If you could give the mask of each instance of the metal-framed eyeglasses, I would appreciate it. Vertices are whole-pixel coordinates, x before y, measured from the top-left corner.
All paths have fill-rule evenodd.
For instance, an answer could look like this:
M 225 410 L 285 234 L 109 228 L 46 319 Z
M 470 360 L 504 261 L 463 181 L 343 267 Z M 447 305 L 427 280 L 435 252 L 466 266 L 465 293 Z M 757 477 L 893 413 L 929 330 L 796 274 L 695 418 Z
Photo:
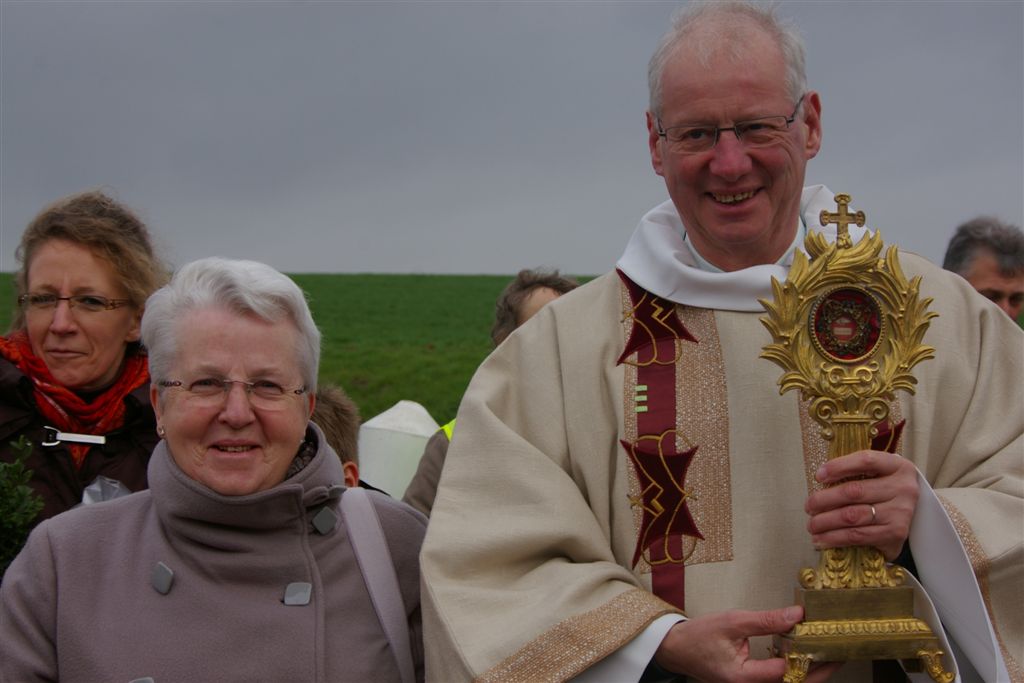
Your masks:
M 285 398 L 306 393 L 306 386 L 292 389 L 283 387 L 279 384 L 269 380 L 247 381 L 207 377 L 188 382 L 177 380 L 164 380 L 157 382 L 159 387 L 180 389 L 187 394 L 195 405 L 202 407 L 220 407 L 225 404 L 229 393 L 235 384 L 242 386 L 253 409 L 276 410 L 286 405 Z
M 787 117 L 782 115 L 763 117 L 737 122 L 728 127 L 713 126 L 708 124 L 687 124 L 663 128 L 660 116 L 657 120 L 657 134 L 665 140 L 671 151 L 681 154 L 695 154 L 705 152 L 714 148 L 723 132 L 730 131 L 734 133 L 739 141 L 749 148 L 760 148 L 772 146 L 779 143 L 792 123 L 806 95 L 802 95 L 797 102 L 791 115 Z
M 27 312 L 48 311 L 55 309 L 61 301 L 66 301 L 71 310 L 89 313 L 111 310 L 131 304 L 131 299 L 113 299 L 98 295 L 90 294 L 67 296 L 60 296 L 50 293 L 29 293 L 20 295 L 17 300 L 19 305 Z

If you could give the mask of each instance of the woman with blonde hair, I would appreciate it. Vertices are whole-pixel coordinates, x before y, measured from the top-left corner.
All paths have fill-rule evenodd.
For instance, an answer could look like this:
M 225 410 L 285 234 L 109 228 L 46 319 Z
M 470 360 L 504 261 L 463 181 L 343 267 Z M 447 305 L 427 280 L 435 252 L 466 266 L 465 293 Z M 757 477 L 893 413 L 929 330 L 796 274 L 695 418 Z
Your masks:
M 157 438 L 148 392 L 149 378 L 146 355 L 140 344 L 140 323 L 146 298 L 166 280 L 166 272 L 156 257 L 146 227 L 133 212 L 98 190 L 66 197 L 45 208 L 28 226 L 16 251 L 21 266 L 15 277 L 18 307 L 9 335 L 0 338 L 0 461 L 9 462 L 25 453 L 24 465 L 31 471 L 30 485 L 44 503 L 36 522 L 80 504 L 91 484 L 99 497 L 146 488 L 146 465 Z

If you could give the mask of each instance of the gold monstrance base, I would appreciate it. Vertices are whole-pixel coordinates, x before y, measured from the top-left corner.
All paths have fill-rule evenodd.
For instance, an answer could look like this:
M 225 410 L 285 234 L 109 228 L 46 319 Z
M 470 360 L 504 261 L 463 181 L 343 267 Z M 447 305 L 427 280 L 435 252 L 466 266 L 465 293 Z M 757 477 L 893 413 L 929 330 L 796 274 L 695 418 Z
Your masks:
M 804 621 L 796 625 L 792 631 L 775 639 L 775 647 L 787 660 L 784 682 L 798 683 L 806 677 L 811 662 L 900 659 L 906 671 L 915 672 L 925 670 L 934 681 L 948 683 L 955 678 L 943 668 L 941 643 L 926 623 L 914 617 L 914 592 L 912 587 L 904 585 L 881 587 L 796 588 L 796 602 L 805 608 Z M 838 554 L 874 553 L 884 565 L 884 559 L 875 548 L 855 547 L 836 550 Z M 885 567 L 891 571 L 900 569 L 893 567 Z
M 821 211 L 821 225 L 838 225 L 836 243 L 830 244 L 821 234 L 809 230 L 804 244 L 810 259 L 798 251 L 785 284 L 773 280 L 774 302 L 761 301 L 768 315 L 761 319 L 774 338 L 761 354 L 786 370 L 779 381 L 780 393 L 799 388 L 828 445 L 828 459 L 870 448 L 879 424 L 886 423 L 895 389 L 913 392 L 915 380 L 910 371 L 916 364 L 934 356 L 934 349 L 920 343 L 934 313 L 926 311 L 931 299 L 918 300 L 920 277 L 908 282 L 902 272 L 894 246 L 880 259 L 883 243 L 878 232 L 853 245 L 848 232 L 848 224 L 865 225 L 864 212 L 847 212 L 850 197 L 841 193 L 835 197 L 839 212 Z M 925 622 L 914 617 L 912 587 L 904 585 L 905 573 L 901 567 L 887 565 L 881 552 L 872 547 L 846 547 L 822 551 L 817 569 L 803 568 L 795 600 L 805 608 L 804 621 L 776 640 L 775 646 L 787 660 L 785 683 L 802 683 L 812 662 L 899 659 L 910 672 L 924 669 L 935 682 L 948 683 L 955 678 L 943 666 L 940 642 Z

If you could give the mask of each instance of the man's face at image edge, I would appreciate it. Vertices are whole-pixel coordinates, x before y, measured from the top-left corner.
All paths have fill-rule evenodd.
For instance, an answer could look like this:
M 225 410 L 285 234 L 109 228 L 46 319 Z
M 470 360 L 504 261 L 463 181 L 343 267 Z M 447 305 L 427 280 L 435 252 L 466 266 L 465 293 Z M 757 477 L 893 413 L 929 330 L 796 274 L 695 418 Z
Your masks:
M 980 251 L 971 260 L 968 267 L 963 276 L 978 292 L 995 303 L 1014 320 L 1018 319 L 1024 306 L 1024 271 L 1008 276 L 1001 272 L 996 258 L 987 251 Z

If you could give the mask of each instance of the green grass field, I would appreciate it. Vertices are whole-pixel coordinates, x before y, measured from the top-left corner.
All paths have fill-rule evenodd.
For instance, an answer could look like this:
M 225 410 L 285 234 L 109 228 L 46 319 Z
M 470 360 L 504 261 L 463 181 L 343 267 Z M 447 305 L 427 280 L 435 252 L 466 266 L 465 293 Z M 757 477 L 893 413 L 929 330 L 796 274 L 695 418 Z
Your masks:
M 6 331 L 8 327 L 15 304 L 14 298 L 13 275 L 9 273 L 0 273 L 0 329 Z
M 384 275 L 362 274 L 297 274 L 292 276 L 308 295 L 313 315 L 323 334 L 320 380 L 340 383 L 359 406 L 364 420 L 381 412 L 403 398 L 422 404 L 440 425 L 453 418 L 462 395 L 476 367 L 492 349 L 489 337 L 495 299 L 512 276 Z M 0 273 L 0 302 L 14 302 L 11 274 Z M 0 329 L 6 330 L 12 313 L 12 306 L 0 306 Z
M 321 381 L 339 382 L 359 405 L 364 419 L 378 414 L 402 398 L 420 402 L 440 425 L 454 417 L 458 404 L 472 374 L 491 349 L 489 334 L 496 298 L 512 276 L 367 275 L 304 275 L 292 276 L 308 294 L 313 315 L 324 336 L 320 373 Z
M 376 275 L 297 274 L 292 276 L 308 295 L 313 315 L 323 334 L 320 380 L 340 383 L 359 406 L 364 420 L 382 412 L 401 399 L 418 401 L 441 425 L 454 417 L 460 398 L 474 371 L 491 349 L 489 334 L 496 298 L 511 276 Z M 0 273 L 0 302 L 13 302 L 14 298 L 12 275 Z M 0 306 L 0 329 L 6 330 L 12 314 L 11 305 Z

